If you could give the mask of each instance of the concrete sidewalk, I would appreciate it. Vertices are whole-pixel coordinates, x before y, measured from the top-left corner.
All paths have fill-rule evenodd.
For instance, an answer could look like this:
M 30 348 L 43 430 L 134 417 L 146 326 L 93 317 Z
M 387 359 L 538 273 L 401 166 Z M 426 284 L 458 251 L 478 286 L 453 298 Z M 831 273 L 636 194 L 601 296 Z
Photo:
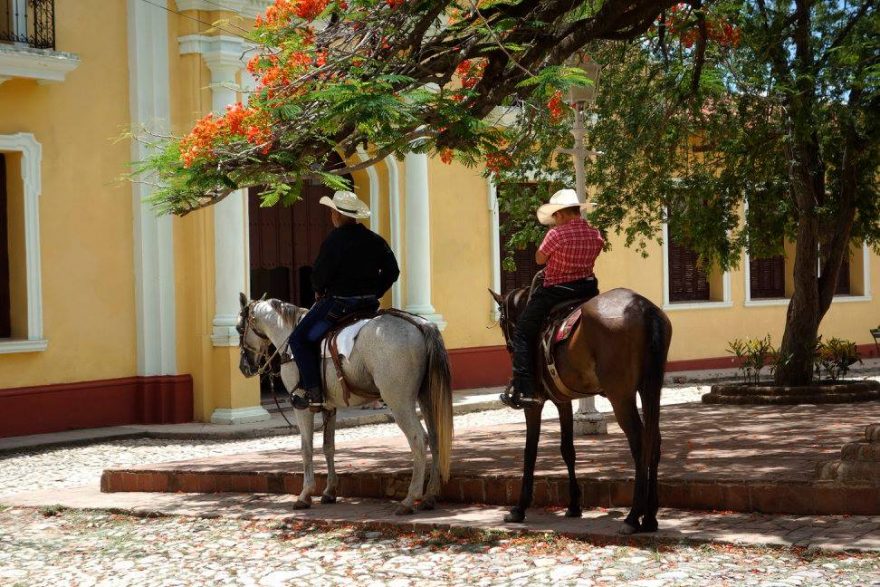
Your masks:
M 196 422 L 181 424 L 133 425 L 77 430 L 16 437 L 0 438 L 0 454 L 21 451 L 135 438 L 194 439 L 236 440 L 253 438 L 299 434 L 289 403 L 285 413 L 293 425 L 292 429 L 280 413 L 274 412 L 269 420 L 254 423 L 229 425 Z M 453 414 L 457 415 L 502 408 L 498 395 L 503 388 L 479 388 L 456 393 L 453 397 Z M 337 416 L 337 429 L 378 424 L 390 423 L 394 421 L 389 409 L 363 409 L 359 408 L 339 409 Z
M 194 422 L 183 424 L 155 425 L 133 425 L 68 431 L 26 436 L 0 438 L 0 454 L 18 451 L 77 445 L 132 438 L 205 439 L 229 440 L 298 434 L 296 427 L 291 429 L 280 413 L 272 413 L 271 419 L 262 422 L 233 425 Z M 453 407 L 455 415 L 503 408 L 496 396 L 502 391 L 502 387 L 456 390 L 453 397 Z M 673 388 L 702 385 L 735 380 L 739 377 L 737 368 L 667 372 L 665 378 L 665 386 Z M 338 411 L 337 429 L 394 422 L 388 409 L 368 410 L 352 408 Z M 880 359 L 865 359 L 862 363 L 852 367 L 850 376 L 856 378 L 880 375 Z M 294 423 L 293 410 L 287 409 L 287 417 Z

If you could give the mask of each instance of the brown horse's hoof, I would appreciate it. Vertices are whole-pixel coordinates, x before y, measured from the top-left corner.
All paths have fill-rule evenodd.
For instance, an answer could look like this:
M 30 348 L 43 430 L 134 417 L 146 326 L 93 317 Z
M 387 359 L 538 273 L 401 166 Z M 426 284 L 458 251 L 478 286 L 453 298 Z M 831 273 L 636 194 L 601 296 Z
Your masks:
M 430 497 L 424 499 L 418 504 L 416 509 L 423 511 L 429 511 L 434 510 L 436 506 L 436 502 L 434 497 Z
M 321 497 L 321 503 L 324 504 L 332 504 L 337 502 L 337 497 L 332 495 L 323 494 Z
M 565 514 L 565 517 L 572 518 L 582 518 L 582 510 L 579 508 L 568 508 Z
M 299 510 L 308 509 L 311 507 L 311 503 L 306 501 L 298 500 L 293 504 L 293 509 L 295 510 Z
M 414 514 L 414 508 L 407 506 L 401 505 L 395 510 L 394 514 L 400 516 L 406 515 L 410 515 Z
M 525 512 L 517 508 L 513 508 L 509 513 L 504 516 L 504 522 L 509 523 L 522 523 L 525 519 Z
M 618 530 L 618 534 L 628 536 L 637 533 L 639 530 L 639 528 L 633 526 L 628 523 L 624 522 Z

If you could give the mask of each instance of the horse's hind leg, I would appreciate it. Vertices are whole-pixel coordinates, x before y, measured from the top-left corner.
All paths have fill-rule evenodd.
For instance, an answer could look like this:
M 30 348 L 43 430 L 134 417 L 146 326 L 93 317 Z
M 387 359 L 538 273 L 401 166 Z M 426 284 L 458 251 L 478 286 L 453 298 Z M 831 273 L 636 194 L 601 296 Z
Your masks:
M 422 494 L 425 481 L 427 449 L 427 435 L 415 410 L 415 400 L 416 391 L 411 394 L 402 394 L 402 396 L 389 397 L 383 396 L 396 422 L 405 435 L 410 446 L 413 459 L 413 468 L 412 479 L 406 496 L 394 514 L 401 515 L 414 513 L 414 503 Z
M 321 503 L 326 504 L 335 503 L 337 498 L 338 477 L 335 468 L 335 433 L 336 419 L 337 411 L 335 409 L 324 412 L 323 451 L 326 461 L 328 473 L 326 486 L 321 498 Z
M 529 406 L 524 409 L 526 420 L 526 443 L 524 451 L 524 470 L 519 501 L 504 518 L 504 522 L 523 522 L 525 518 L 525 513 L 532 501 L 534 481 L 534 473 L 537 454 L 538 443 L 541 427 L 541 415 L 543 408 L 543 404 Z
M 297 500 L 294 504 L 294 509 L 306 509 L 311 507 L 311 496 L 316 487 L 314 475 L 313 454 L 314 418 L 314 414 L 308 410 L 295 410 L 297 422 L 300 431 L 301 441 L 301 449 L 304 469 L 302 490 Z
M 643 425 L 636 406 L 635 394 L 616 394 L 608 393 L 617 422 L 627 437 L 636 470 L 633 496 L 631 509 L 620 529 L 620 534 L 631 534 L 640 530 L 639 518 L 646 512 L 647 484 L 647 475 L 648 471 L 646 455 L 642 449 Z
M 581 492 L 575 473 L 575 456 L 573 426 L 573 411 L 571 402 L 555 404 L 559 412 L 560 428 L 560 451 L 568 470 L 569 484 L 569 505 L 565 515 L 569 517 L 581 517 L 582 513 L 581 504 Z

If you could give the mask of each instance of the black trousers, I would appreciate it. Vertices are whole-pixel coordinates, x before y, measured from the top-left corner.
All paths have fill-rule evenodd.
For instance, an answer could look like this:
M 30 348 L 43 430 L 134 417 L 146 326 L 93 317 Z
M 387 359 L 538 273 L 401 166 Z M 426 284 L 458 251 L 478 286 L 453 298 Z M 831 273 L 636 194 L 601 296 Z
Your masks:
M 541 330 L 544 321 L 553 307 L 557 304 L 570 300 L 580 298 L 588 299 L 598 295 L 598 282 L 595 278 L 591 278 L 547 287 L 540 287 L 535 290 L 522 314 L 518 319 L 513 339 L 513 373 L 515 378 L 532 383 L 534 379 L 535 354 L 538 344 L 537 338 Z

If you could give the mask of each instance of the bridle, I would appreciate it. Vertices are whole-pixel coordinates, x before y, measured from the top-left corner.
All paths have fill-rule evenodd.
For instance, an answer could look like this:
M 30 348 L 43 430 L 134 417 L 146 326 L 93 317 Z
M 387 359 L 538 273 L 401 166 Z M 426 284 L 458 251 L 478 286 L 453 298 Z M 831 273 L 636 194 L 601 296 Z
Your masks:
M 253 320 L 253 307 L 259 300 L 250 302 L 243 310 L 244 326 L 239 330 L 240 338 L 240 342 L 239 346 L 242 351 L 247 351 L 253 354 L 256 358 L 258 365 L 260 361 L 260 357 L 266 357 L 264 361 L 259 365 L 257 371 L 251 375 L 262 375 L 266 374 L 275 375 L 271 370 L 272 362 L 289 344 L 289 340 L 272 354 L 270 355 L 264 351 L 265 346 L 261 348 L 255 348 L 249 345 L 246 340 L 249 331 L 259 338 L 267 343 L 271 342 L 268 336 L 258 330 Z

